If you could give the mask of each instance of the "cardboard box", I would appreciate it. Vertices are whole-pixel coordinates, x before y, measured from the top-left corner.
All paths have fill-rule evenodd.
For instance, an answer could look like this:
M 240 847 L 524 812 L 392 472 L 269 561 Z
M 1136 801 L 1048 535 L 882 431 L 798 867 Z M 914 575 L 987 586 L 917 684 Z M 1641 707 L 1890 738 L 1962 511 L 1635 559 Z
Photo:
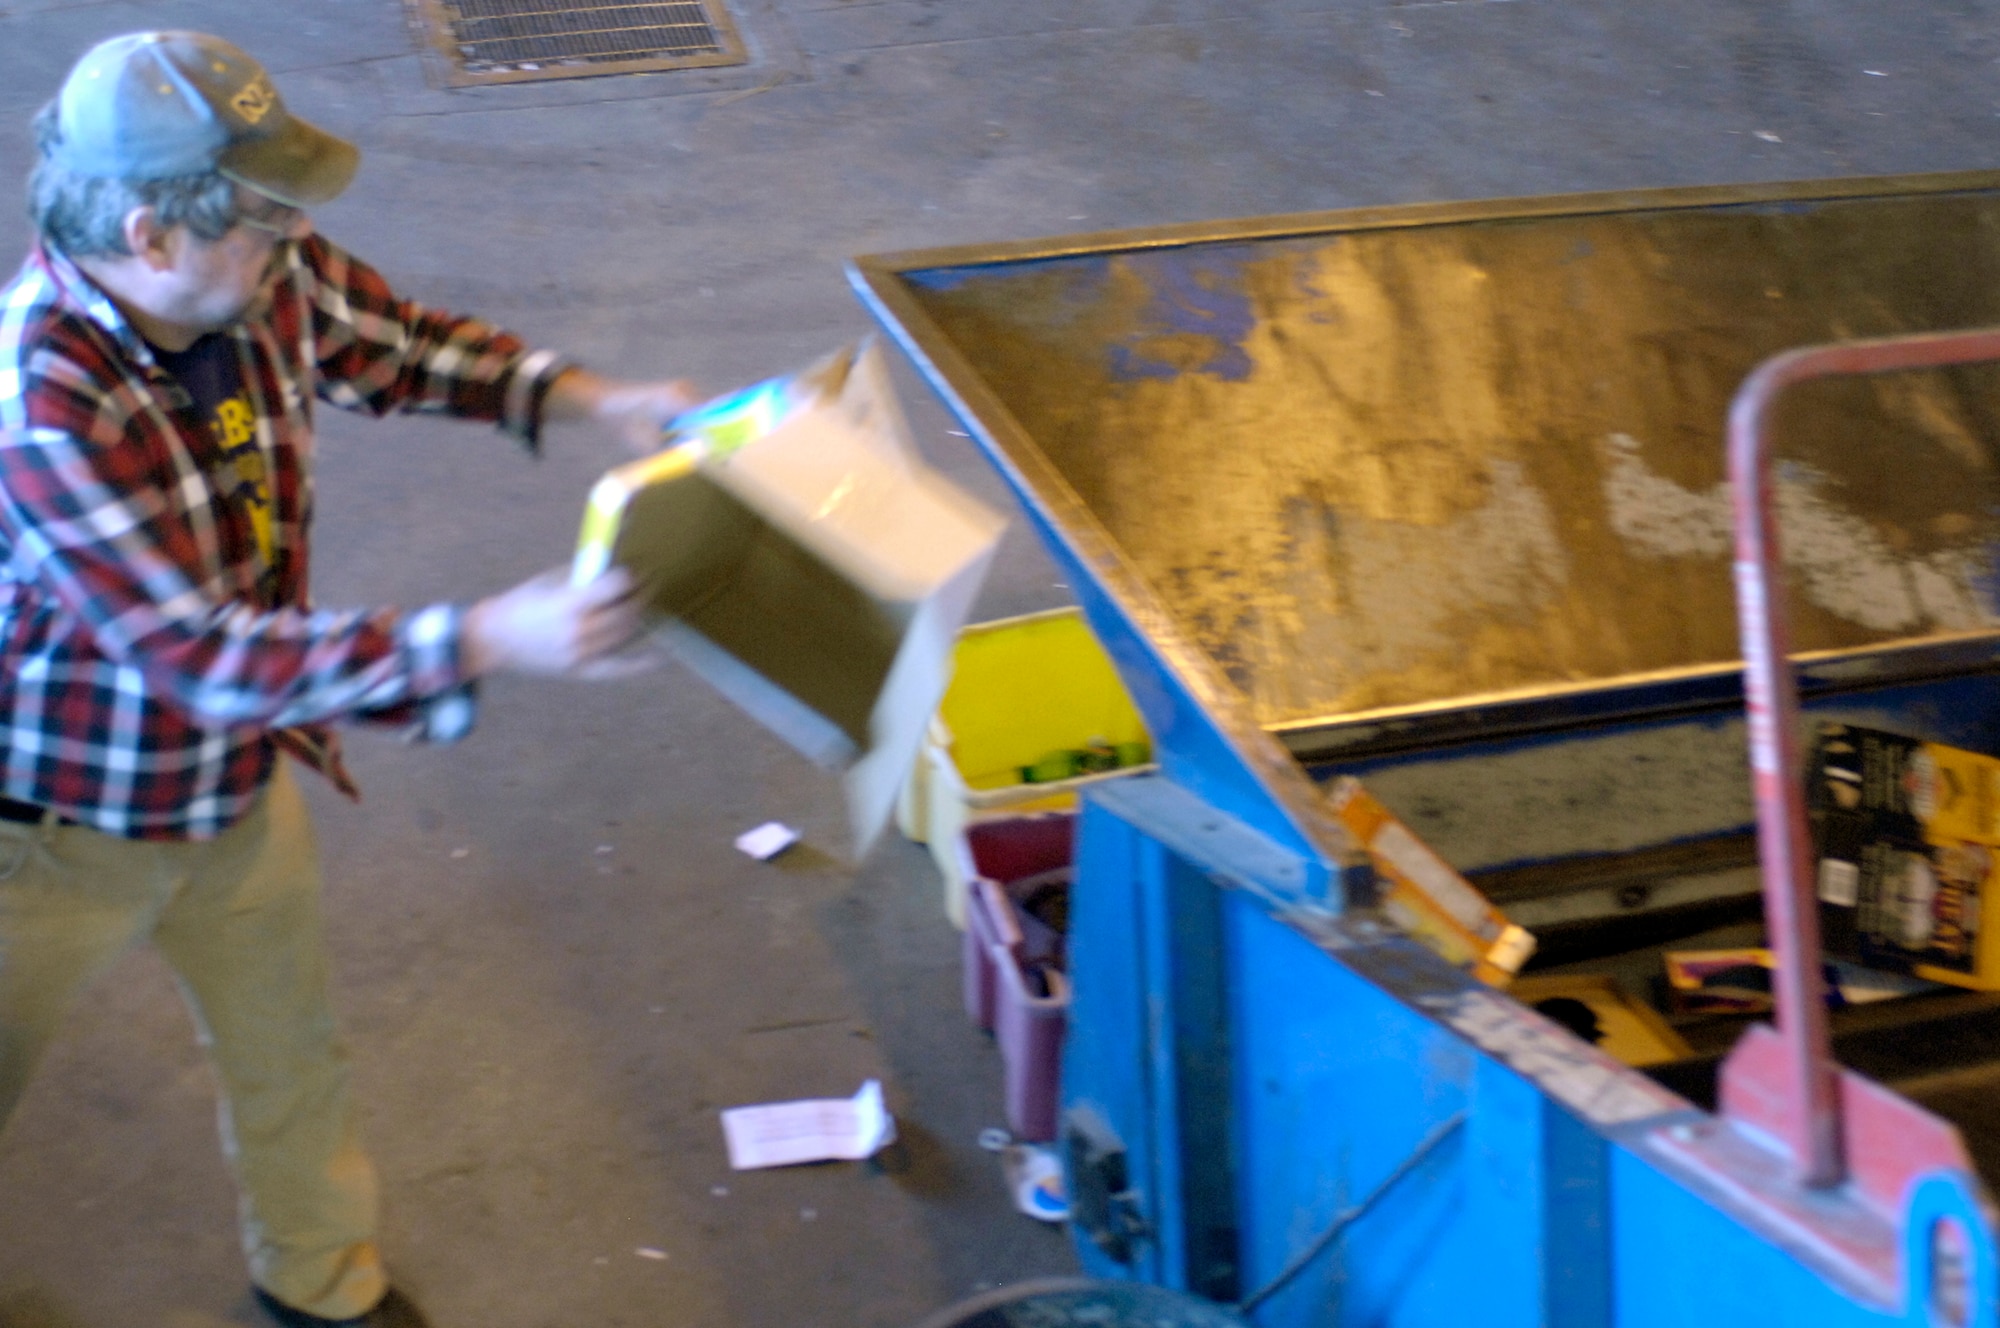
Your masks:
M 1818 890 L 1828 952 L 1896 972 L 1968 988 L 2000 991 L 2000 928 L 1988 927 L 1983 914 L 2000 894 L 2000 817 L 1996 817 L 1996 791 L 2000 791 L 2000 759 L 1907 737 L 1830 723 L 1821 727 L 1810 766 L 1808 797 L 1818 862 Z
M 795 374 L 720 399 L 676 421 L 666 451 L 607 473 L 592 490 L 572 575 L 586 581 L 614 562 L 631 570 L 669 648 L 695 672 L 809 759 L 842 775 L 855 854 L 863 853 L 885 824 L 948 681 L 952 649 L 997 546 L 1003 519 L 920 462 L 893 394 L 879 348 L 871 341 Z
M 1774 1008 L 1772 989 L 1774 958 L 1770 950 L 1758 947 L 1693 951 L 1670 951 L 1662 954 L 1668 1006 L 1678 1014 L 1765 1014 Z
M 1513 984 L 1508 993 L 1518 1002 L 1527 1005 L 1628 1065 L 1643 1066 L 1677 1060 L 1694 1055 L 1691 1047 L 1651 1007 L 1624 994 L 1614 979 L 1603 974 L 1524 977 Z
M 1678 1014 L 1760 1015 L 1772 1011 L 1775 960 L 1771 951 L 1763 947 L 1667 952 L 1662 955 L 1668 1008 Z M 1822 968 L 1829 1009 L 1873 1003 L 1941 989 L 1936 984 L 1900 972 L 1887 972 L 1849 961 L 1828 960 Z
M 1395 925 L 1489 985 L 1505 986 L 1535 950 L 1534 936 L 1510 921 L 1476 889 L 1406 827 L 1352 777 L 1335 779 L 1327 794 L 1332 811 L 1369 854 L 1379 880 L 1378 906 Z

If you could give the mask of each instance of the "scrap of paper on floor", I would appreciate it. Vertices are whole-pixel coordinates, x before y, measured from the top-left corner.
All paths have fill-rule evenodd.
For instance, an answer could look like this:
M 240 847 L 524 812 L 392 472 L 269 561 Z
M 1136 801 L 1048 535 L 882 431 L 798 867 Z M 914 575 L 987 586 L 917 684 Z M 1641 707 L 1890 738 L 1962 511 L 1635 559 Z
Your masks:
M 879 1081 L 870 1078 L 851 1099 L 815 1099 L 729 1108 L 720 1113 L 732 1169 L 744 1170 L 840 1159 L 857 1160 L 870 1156 L 895 1138 L 894 1120 L 887 1111 Z

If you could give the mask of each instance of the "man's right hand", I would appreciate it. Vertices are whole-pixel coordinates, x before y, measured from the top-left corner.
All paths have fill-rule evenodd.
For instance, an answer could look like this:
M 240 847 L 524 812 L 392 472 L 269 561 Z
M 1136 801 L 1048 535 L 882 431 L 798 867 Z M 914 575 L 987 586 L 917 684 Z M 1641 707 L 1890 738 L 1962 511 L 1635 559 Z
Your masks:
M 468 677 L 503 670 L 542 675 L 594 674 L 592 666 L 631 642 L 643 626 L 634 584 L 627 571 L 614 567 L 584 586 L 573 586 L 564 570 L 552 570 L 472 606 L 465 614 L 461 662 Z

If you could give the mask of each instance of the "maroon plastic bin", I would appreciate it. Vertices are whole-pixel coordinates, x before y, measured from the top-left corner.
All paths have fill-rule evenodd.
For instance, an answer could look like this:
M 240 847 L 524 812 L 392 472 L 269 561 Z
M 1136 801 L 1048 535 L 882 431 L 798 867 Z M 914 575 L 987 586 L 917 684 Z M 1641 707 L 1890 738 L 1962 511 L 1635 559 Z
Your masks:
M 1073 856 L 1075 816 L 1069 812 L 977 822 L 967 828 L 965 845 L 973 872 L 967 902 L 967 924 L 962 941 L 964 994 L 968 1017 L 998 1040 L 1004 1064 L 1006 1121 L 1019 1140 L 1044 1141 L 1055 1139 L 1062 1048 L 1070 991 L 1064 972 L 1037 953 L 1015 904 L 1055 879 L 1066 880 Z

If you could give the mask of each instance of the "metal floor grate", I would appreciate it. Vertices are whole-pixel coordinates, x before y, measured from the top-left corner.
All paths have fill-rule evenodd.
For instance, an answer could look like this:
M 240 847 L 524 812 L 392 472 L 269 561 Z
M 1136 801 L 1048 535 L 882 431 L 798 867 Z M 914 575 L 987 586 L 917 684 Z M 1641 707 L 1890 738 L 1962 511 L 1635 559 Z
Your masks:
M 458 0 L 415 0 L 416 11 L 444 63 L 445 82 L 454 85 L 528 81 L 617 73 L 744 64 L 748 55 L 720 0 Z

